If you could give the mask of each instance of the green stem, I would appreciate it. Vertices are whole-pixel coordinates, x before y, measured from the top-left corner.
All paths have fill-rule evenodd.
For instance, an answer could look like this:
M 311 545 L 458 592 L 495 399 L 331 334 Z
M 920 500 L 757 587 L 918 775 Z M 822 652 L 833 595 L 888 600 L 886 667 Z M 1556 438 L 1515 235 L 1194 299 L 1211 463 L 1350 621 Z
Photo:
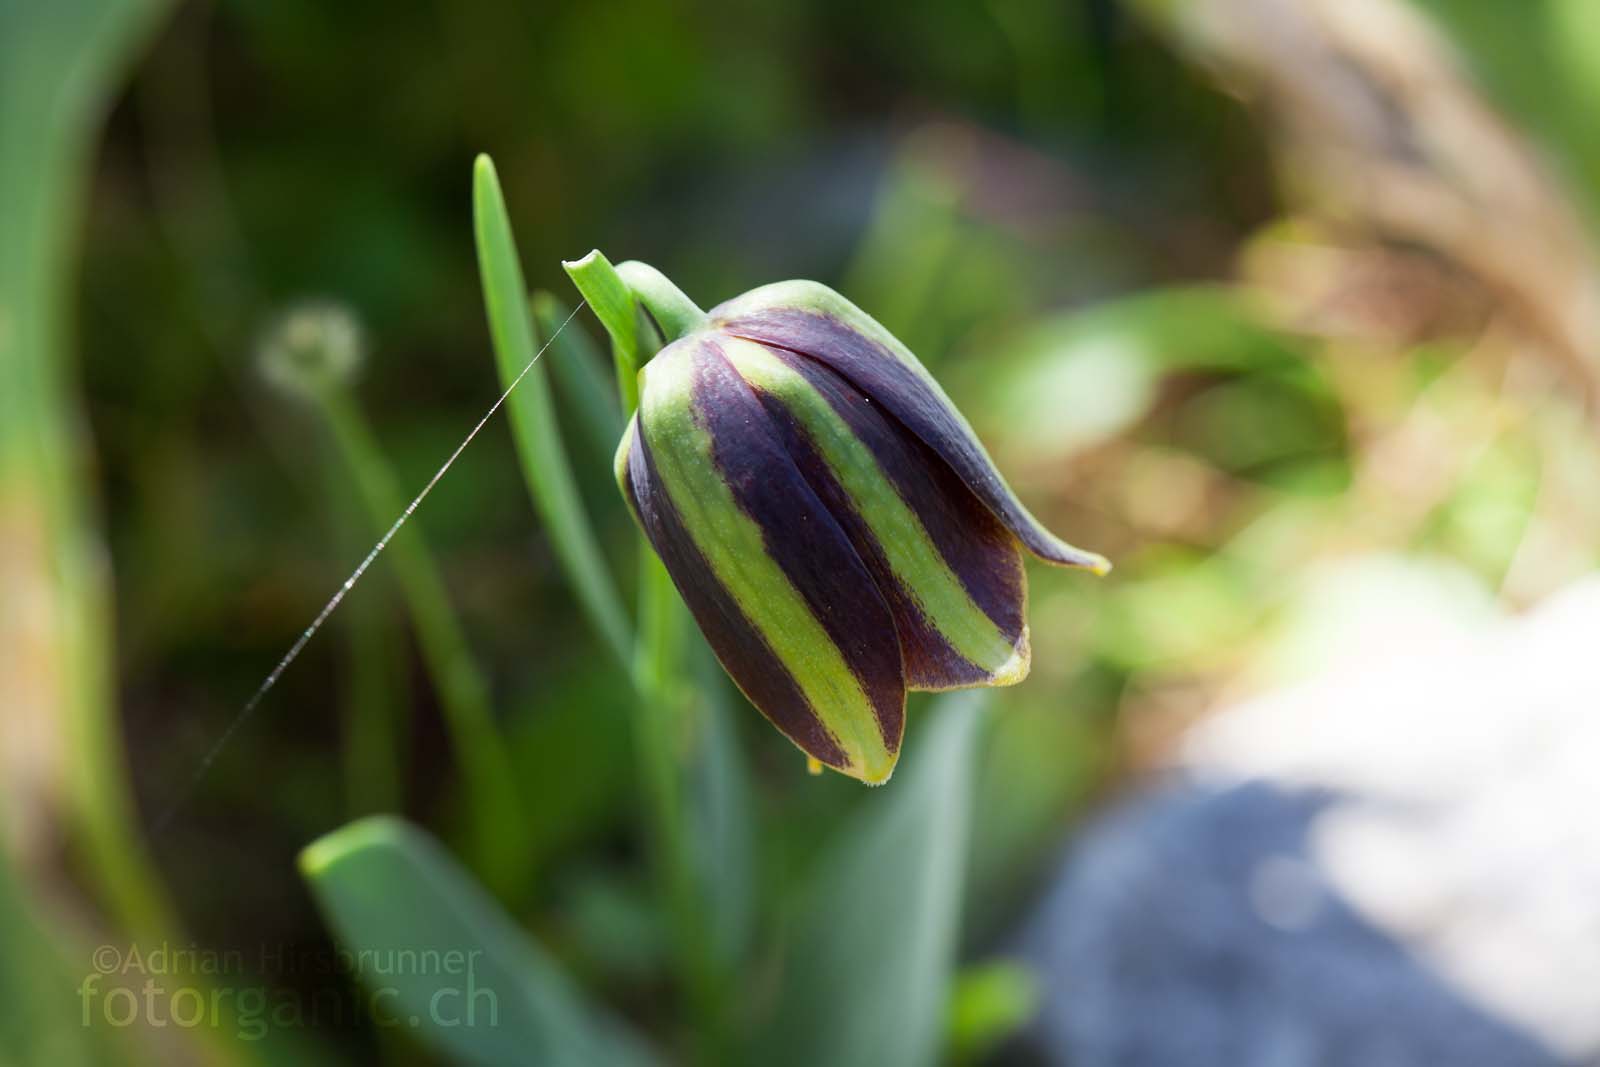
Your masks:
M 450 603 L 447 587 L 434 559 L 414 527 L 401 527 L 388 549 L 416 629 L 419 646 L 434 682 L 463 774 L 476 860 L 485 881 L 502 894 L 514 893 L 526 871 L 528 854 L 521 844 L 520 804 L 511 758 L 493 720 L 488 686 L 478 667 Z M 382 530 L 404 506 L 396 480 L 364 418 L 343 389 L 330 389 L 318 392 L 317 400 L 372 523 Z
M 681 637 L 686 632 L 687 620 L 679 597 L 664 566 L 647 545 L 640 546 L 639 632 L 633 679 L 638 696 L 635 729 L 641 778 L 646 785 L 655 849 L 656 878 L 671 922 L 673 951 L 683 989 L 698 1024 L 701 1062 L 719 1062 L 724 1042 L 720 977 L 711 949 L 708 918 L 702 908 L 692 856 L 686 800 L 683 789 L 683 746 L 690 685 Z
M 345 606 L 344 619 L 348 676 L 342 695 L 343 756 L 348 814 L 352 818 L 401 809 L 405 758 L 402 709 L 407 707 L 405 673 L 397 659 L 402 646 L 389 583 L 369 580 L 362 595 Z M 370 548 L 372 525 L 361 503 L 350 498 L 347 472 L 339 470 L 337 457 L 323 465 L 323 488 L 336 519 L 338 542 L 355 555 Z
M 616 272 L 638 301 L 646 308 L 661 330 L 664 338 L 669 343 L 705 327 L 709 317 L 687 295 L 657 269 L 639 261 L 627 261 L 617 267 Z
M 679 635 L 685 631 L 684 608 L 663 565 L 641 537 L 638 628 L 632 678 L 636 693 L 634 731 L 651 840 L 654 873 L 673 935 L 672 948 L 681 986 L 697 1021 L 700 1061 L 716 1062 L 722 1058 L 724 1042 L 719 979 L 696 886 L 682 777 L 683 708 L 690 686 Z M 652 355 L 639 330 L 638 307 L 642 302 L 670 341 L 703 324 L 706 317 L 678 288 L 652 268 L 634 262 L 615 269 L 597 249 L 581 260 L 563 265 L 612 338 L 624 416 L 631 419 L 638 406 L 637 367 Z

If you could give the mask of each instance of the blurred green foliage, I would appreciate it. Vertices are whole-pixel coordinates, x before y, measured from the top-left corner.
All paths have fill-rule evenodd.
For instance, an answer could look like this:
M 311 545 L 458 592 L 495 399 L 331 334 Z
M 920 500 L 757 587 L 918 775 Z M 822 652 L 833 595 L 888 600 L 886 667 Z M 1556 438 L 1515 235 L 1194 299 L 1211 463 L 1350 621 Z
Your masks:
M 577 1067 L 586 1064 L 646 1065 L 654 1061 L 619 1022 L 592 1016 L 560 971 L 434 842 L 402 821 L 380 816 L 358 821 L 310 845 L 300 863 L 333 927 L 354 955 L 356 973 L 384 997 L 383 1009 L 422 1031 L 456 1062 L 486 1064 L 524 1062 Z M 409 957 L 427 958 L 431 953 L 436 965 L 408 964 Z
M 1446 57 L 1333 42 L 1351 96 L 1436 134 L 1407 84 L 1463 108 L 1472 154 L 1420 136 L 1400 163 L 1411 194 L 1471 177 L 1461 237 L 1313 191 L 1376 188 L 1397 163 L 1334 132 L 1341 109 L 1316 110 L 1315 65 L 1273 67 L 1271 49 L 1203 32 L 1233 0 L 743 5 L 292 2 L 229 0 L 180 6 L 156 33 L 155 5 L 0 3 L 0 562 L 11 613 L 0 690 L 40 731 L 0 731 L 0 991 L 0 1062 L 176 1061 L 497 1059 L 607 1020 L 644 1059 L 726 1058 L 789 1034 L 783 1053 L 838 1063 L 1000 1058 L 1034 1002 L 1025 978 L 993 965 L 1078 814 L 1146 766 L 1213 700 L 1285 671 L 1279 637 L 1299 624 L 1324 563 L 1371 554 L 1441 560 L 1485 598 L 1524 605 L 1595 565 L 1600 454 L 1581 396 L 1596 374 L 1570 351 L 1593 278 L 1582 227 L 1537 271 L 1525 248 L 1600 209 L 1594 16 L 1588 0 L 1385 0 L 1364 10 L 1425 16 Z M 960 698 L 914 701 L 905 772 L 883 791 L 807 774 L 791 747 L 756 718 L 662 601 L 662 675 L 617 665 L 626 627 L 595 574 L 622 575 L 620 600 L 650 599 L 608 464 L 620 413 L 594 316 L 583 311 L 549 354 L 548 374 L 475 444 L 157 839 L 136 829 L 173 800 L 246 695 L 487 407 L 533 337 L 548 339 L 577 300 L 560 264 L 594 247 L 657 264 L 706 306 L 765 281 L 809 276 L 836 286 L 912 345 L 945 382 L 1030 505 L 1065 535 L 1117 561 L 1108 581 L 1032 571 L 1033 676 L 979 713 Z M 237 1027 L 84 1029 L 72 991 L 95 941 L 170 939 L 223 949 L 397 942 L 425 935 L 502 952 L 500 980 L 527 989 L 527 1025 L 476 1051 L 469 1035 L 350 1025 L 276 1028 L 284 1043 L 236 1041 Z M 334 306 L 365 340 L 359 371 L 313 404 L 293 402 L 263 380 L 262 344 L 288 312 Z M 493 363 L 475 255 L 472 160 L 495 157 L 524 277 L 494 295 L 500 320 L 530 325 Z M 231 980 L 306 1001 L 360 989 L 356 976 L 260 965 Z M 657 797 L 671 797 L 680 854 L 663 869 Z M 580 510 L 594 534 L 549 537 L 549 515 Z M 1346 157 L 1310 156 L 1304 131 L 1325 129 Z M 572 485 L 538 485 L 558 452 L 571 458 Z M 656 728 L 670 780 L 635 742 Z M 671 714 L 641 721 L 641 688 Z M 40 628 L 26 604 L 60 609 Z

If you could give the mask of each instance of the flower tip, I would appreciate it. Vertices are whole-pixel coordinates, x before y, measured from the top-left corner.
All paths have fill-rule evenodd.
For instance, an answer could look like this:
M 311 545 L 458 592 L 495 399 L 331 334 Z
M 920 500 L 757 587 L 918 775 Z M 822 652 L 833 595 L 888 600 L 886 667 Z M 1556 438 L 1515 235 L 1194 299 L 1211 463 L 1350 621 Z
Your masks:
M 1103 576 L 1110 572 L 1113 566 L 1109 559 L 1101 554 L 1079 548 L 1052 536 L 1050 543 L 1044 546 L 1026 545 L 1043 562 L 1072 569 L 1086 570 L 1097 576 Z
M 996 687 L 1005 687 L 1015 685 L 1026 679 L 1031 669 L 1031 647 L 1028 629 L 1025 624 L 1010 658 L 993 671 L 987 684 Z
M 850 760 L 842 764 L 825 763 L 807 754 L 806 759 L 808 774 L 815 776 L 821 774 L 824 769 L 831 770 L 869 786 L 879 786 L 889 781 L 898 761 L 898 753 L 889 753 L 868 761 Z
M 892 761 L 884 767 L 876 771 L 863 773 L 856 776 L 865 785 L 877 787 L 885 784 L 890 780 L 896 764 Z

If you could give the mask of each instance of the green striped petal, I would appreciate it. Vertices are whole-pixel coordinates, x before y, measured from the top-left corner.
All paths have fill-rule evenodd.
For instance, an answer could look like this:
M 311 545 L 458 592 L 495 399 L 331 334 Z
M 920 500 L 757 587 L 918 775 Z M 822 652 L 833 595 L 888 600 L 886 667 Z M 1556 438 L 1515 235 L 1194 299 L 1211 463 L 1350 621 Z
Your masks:
M 780 433 L 786 451 L 850 539 L 894 612 L 909 687 L 923 689 L 1012 684 L 1027 675 L 1029 655 L 1024 609 L 1025 579 L 1016 541 L 935 456 L 834 373 L 803 356 L 731 338 L 720 343 L 741 377 L 755 390 Z
M 1040 524 L 1016 498 L 959 412 L 916 358 L 876 322 L 830 289 L 807 281 L 760 288 L 695 318 L 640 374 L 640 404 L 616 456 L 616 475 L 627 502 L 724 667 L 754 705 L 811 758 L 869 783 L 887 780 L 899 753 L 906 690 L 1013 684 L 1027 675 L 1030 658 L 1022 548 L 1051 563 L 1106 572 L 1105 558 L 1067 544 Z
M 789 281 L 761 287 L 711 310 L 711 325 L 719 331 L 807 356 L 829 367 L 884 409 L 943 459 L 977 497 L 1038 558 L 1057 565 L 1087 569 L 1102 575 L 1111 569 L 1105 557 L 1071 546 L 1043 526 L 1014 495 L 965 419 L 916 356 L 860 308 L 829 288 L 811 281 Z
M 811 757 L 870 784 L 887 780 L 896 761 L 904 723 L 904 677 L 893 615 L 855 549 L 786 453 L 762 404 L 710 336 L 696 335 L 664 349 L 643 371 L 640 408 L 621 458 L 624 494 L 720 661 L 754 705 Z

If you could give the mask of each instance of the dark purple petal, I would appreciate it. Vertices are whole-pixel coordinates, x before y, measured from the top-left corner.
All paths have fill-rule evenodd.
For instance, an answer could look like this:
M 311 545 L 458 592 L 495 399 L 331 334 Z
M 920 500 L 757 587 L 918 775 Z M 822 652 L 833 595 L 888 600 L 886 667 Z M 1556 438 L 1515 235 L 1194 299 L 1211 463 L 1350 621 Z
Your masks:
M 713 342 L 707 342 L 708 355 L 695 363 L 695 400 L 698 420 L 711 436 L 713 460 L 741 510 L 760 527 L 768 553 L 795 587 L 829 636 L 871 702 L 883 740 L 890 754 L 897 751 L 903 729 L 905 679 L 893 614 L 854 547 L 792 461 L 779 440 L 779 431 L 752 390 Z
M 931 450 L 832 371 L 815 361 L 782 348 L 768 349 L 797 372 L 822 396 L 863 444 L 921 522 L 930 539 L 970 597 L 1014 647 L 1023 639 L 1025 579 L 1016 540 Z M 891 606 L 901 641 L 907 680 L 913 688 L 938 689 L 983 684 L 991 678 L 991 666 L 975 664 L 958 654 L 894 573 L 877 540 L 827 463 L 816 451 L 802 427 L 780 400 L 758 393 L 781 434 L 784 447 L 855 546 Z
M 718 579 L 682 523 L 666 492 L 662 491 L 647 441 L 632 427 L 633 440 L 628 457 L 626 490 L 629 502 L 698 625 L 720 662 L 752 704 L 789 738 L 811 756 L 832 766 L 847 762 L 845 753 L 812 709 L 791 674 Z

